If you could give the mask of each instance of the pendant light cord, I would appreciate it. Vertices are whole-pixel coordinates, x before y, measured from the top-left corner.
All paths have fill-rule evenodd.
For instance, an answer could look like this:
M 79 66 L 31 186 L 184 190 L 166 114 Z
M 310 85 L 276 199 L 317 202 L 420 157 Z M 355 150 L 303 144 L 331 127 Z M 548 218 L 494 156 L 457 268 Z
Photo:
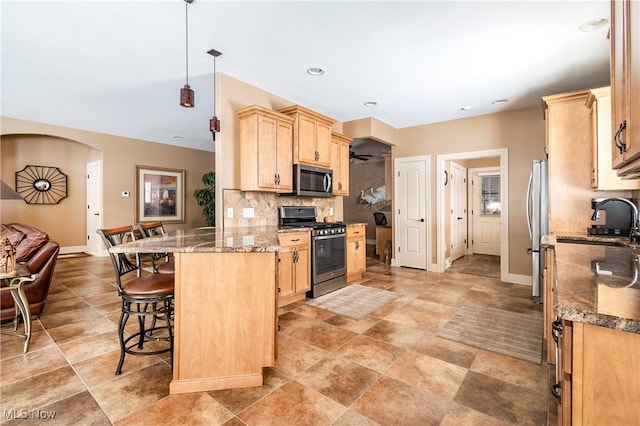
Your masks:
M 213 116 L 216 116 L 216 99 L 215 99 L 217 95 L 216 84 L 216 58 L 214 55 L 213 74 L 213 79 L 214 77 L 213 85 L 214 89 L 213 106 Z
M 185 33 L 186 47 L 185 52 L 186 74 L 186 85 L 188 86 L 189 85 L 188 78 L 189 72 L 188 57 L 189 59 L 188 51 L 189 47 L 188 40 L 188 7 L 189 3 L 185 0 Z

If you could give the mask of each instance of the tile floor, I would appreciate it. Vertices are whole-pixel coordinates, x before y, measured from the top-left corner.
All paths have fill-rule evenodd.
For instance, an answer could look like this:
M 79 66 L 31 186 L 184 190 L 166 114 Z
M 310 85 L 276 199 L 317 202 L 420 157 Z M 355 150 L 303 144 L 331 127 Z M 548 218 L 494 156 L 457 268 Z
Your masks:
M 368 269 L 360 284 L 400 292 L 402 296 L 358 322 L 299 302 L 281 309 L 276 367 L 266 369 L 263 387 L 174 395 L 167 394 L 172 372 L 167 357 L 127 357 L 120 377 L 113 374 L 119 354 L 116 329 L 120 305 L 116 294 L 112 267 L 108 258 L 59 258 L 45 312 L 35 324 L 29 353 L 22 355 L 20 339 L 1 335 L 0 388 L 1 424 L 43 424 L 43 419 L 55 416 L 53 424 L 108 425 L 198 424 L 217 425 L 468 425 L 500 424 L 539 425 L 547 423 L 548 403 L 548 366 L 530 363 L 435 337 L 435 333 L 463 303 L 535 313 L 542 307 L 531 303 L 528 287 L 501 282 L 497 279 L 450 272 L 443 274 L 392 267 L 368 257 Z

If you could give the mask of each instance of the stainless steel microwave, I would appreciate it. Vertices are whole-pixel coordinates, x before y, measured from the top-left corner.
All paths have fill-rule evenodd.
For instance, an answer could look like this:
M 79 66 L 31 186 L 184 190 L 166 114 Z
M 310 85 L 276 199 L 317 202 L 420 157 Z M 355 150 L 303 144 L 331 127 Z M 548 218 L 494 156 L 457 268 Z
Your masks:
M 307 197 L 328 197 L 332 196 L 332 170 L 310 166 L 302 164 L 293 164 L 293 192 L 286 194 L 279 194 L 281 195 Z

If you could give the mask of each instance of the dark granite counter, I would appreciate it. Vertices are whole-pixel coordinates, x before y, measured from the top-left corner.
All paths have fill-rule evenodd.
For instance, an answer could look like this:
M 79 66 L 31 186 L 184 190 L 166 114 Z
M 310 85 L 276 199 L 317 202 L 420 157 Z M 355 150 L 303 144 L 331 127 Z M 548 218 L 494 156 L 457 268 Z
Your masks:
M 295 232 L 309 229 L 301 228 L 280 229 L 275 226 L 264 226 L 262 227 L 230 228 L 221 231 L 215 228 L 204 228 L 172 231 L 162 236 L 156 236 L 127 243 L 111 248 L 110 251 L 116 253 L 225 253 L 266 252 L 276 252 L 280 250 L 280 245 L 278 239 L 278 233 Z
M 631 245 L 626 238 L 617 238 L 592 236 L 559 234 L 552 236 L 548 236 L 543 239 L 543 246 L 555 248 L 554 310 L 556 315 L 567 320 L 601 326 L 640 334 L 640 284 L 639 280 L 640 260 L 640 247 Z

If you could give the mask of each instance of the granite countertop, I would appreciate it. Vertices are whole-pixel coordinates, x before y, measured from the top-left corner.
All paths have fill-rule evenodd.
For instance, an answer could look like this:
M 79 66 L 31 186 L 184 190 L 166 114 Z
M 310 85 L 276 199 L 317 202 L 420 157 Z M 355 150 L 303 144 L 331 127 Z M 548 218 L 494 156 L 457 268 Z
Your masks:
M 191 229 L 172 231 L 162 236 L 156 236 L 138 240 L 113 247 L 109 250 L 114 253 L 228 253 L 259 252 L 276 252 L 280 250 L 280 245 L 278 239 L 278 233 L 295 232 L 309 229 L 301 228 L 280 229 L 276 226 L 262 226 L 260 227 L 230 228 L 223 230 L 212 228 Z
M 547 236 L 542 240 L 543 246 L 555 248 L 554 310 L 556 315 L 567 320 L 586 323 L 640 334 L 640 280 L 638 276 L 640 268 L 640 247 L 631 245 L 626 238 L 605 237 L 577 235 L 558 234 L 554 236 Z M 563 242 L 568 238 L 577 242 Z
M 368 224 L 364 222 L 350 222 L 346 223 L 347 228 L 348 227 L 361 226 L 367 226 Z

